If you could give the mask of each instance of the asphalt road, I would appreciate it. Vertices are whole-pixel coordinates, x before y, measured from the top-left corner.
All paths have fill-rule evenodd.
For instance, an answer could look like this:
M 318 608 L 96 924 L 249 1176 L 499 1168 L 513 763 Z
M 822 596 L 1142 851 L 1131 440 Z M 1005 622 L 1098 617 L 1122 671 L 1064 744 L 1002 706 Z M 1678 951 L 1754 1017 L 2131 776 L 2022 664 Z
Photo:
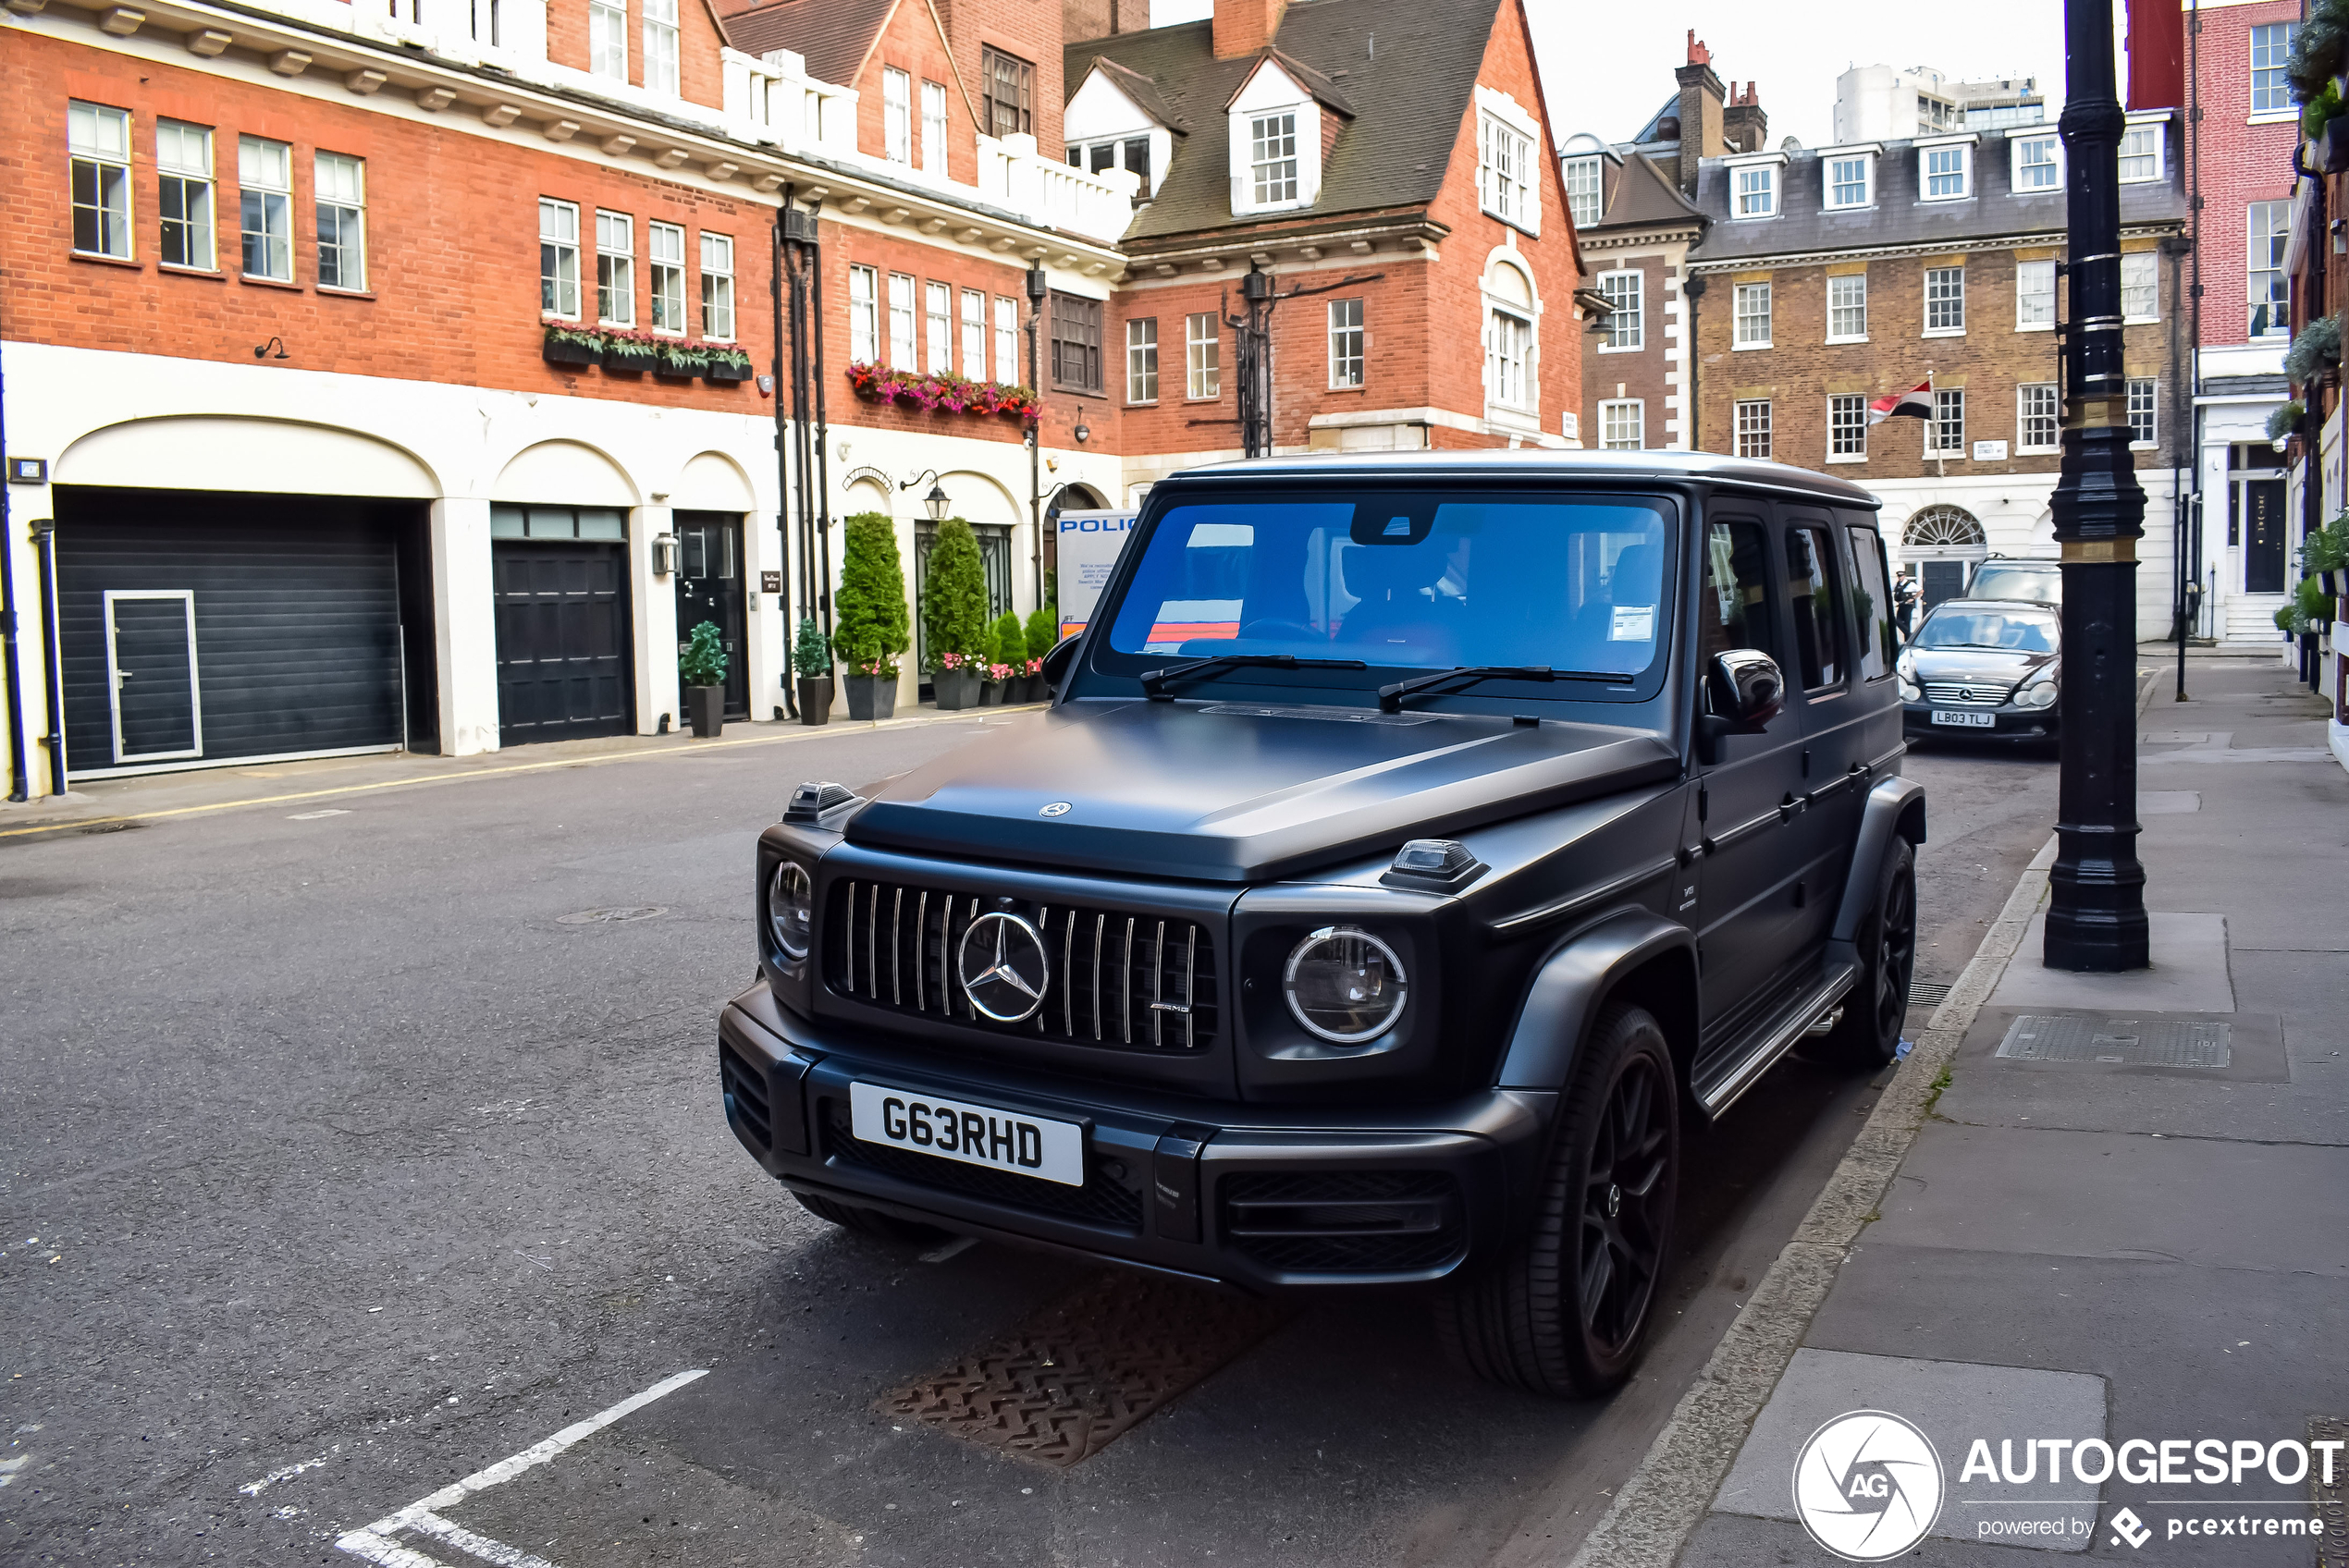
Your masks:
M 802 776 L 871 780 L 952 748 L 972 730 L 944 725 L 602 762 L 162 820 L 121 831 L 0 840 L 0 919 L 8 1005 L 0 1017 L 0 1561 L 92 1563 L 356 1562 L 335 1540 L 686 1370 L 695 1378 L 492 1488 L 434 1505 L 449 1525 L 400 1537 L 423 1561 L 473 1564 L 491 1541 L 567 1568 L 647 1563 L 1430 1563 L 1562 1561 L 1639 1457 L 1863 1121 L 1870 1086 L 1794 1060 L 1691 1145 L 1680 1263 L 1639 1379 L 1605 1404 L 1559 1404 L 1480 1387 L 1444 1367 L 1415 1300 L 1382 1296 L 1312 1306 L 1080 1466 L 1052 1471 L 878 1412 L 884 1390 L 951 1363 L 1093 1278 L 1088 1268 L 988 1244 L 929 1254 L 842 1234 L 803 1214 L 737 1147 L 719 1109 L 711 1022 L 720 999 L 753 978 L 749 845 Z M 2053 819 L 2051 761 L 1942 751 L 1912 759 L 1931 794 L 1932 841 L 1921 858 L 1922 980 L 1952 980 Z M 327 764 L 251 783 L 255 795 L 334 778 Z

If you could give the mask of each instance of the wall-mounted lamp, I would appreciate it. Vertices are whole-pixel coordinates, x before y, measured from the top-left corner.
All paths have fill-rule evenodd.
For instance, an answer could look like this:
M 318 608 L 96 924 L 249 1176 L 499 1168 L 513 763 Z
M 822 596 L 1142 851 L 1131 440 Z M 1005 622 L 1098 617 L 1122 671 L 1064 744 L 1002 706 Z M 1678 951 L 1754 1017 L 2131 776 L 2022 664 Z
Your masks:
M 657 577 L 670 577 L 675 572 L 677 542 L 673 533 L 664 533 L 654 538 L 651 544 L 652 573 Z
M 253 356 L 258 360 L 268 358 L 283 361 L 290 358 L 284 346 L 281 337 L 274 336 L 265 343 L 255 347 L 252 350 Z
M 899 487 L 902 493 L 927 479 L 933 482 L 931 487 L 923 498 L 924 508 L 932 521 L 943 521 L 951 508 L 951 499 L 943 490 L 936 470 L 929 470 L 901 484 Z
M 1080 445 L 1084 444 L 1089 439 L 1090 432 L 1089 427 L 1080 419 L 1075 427 L 1073 433 L 1075 440 Z

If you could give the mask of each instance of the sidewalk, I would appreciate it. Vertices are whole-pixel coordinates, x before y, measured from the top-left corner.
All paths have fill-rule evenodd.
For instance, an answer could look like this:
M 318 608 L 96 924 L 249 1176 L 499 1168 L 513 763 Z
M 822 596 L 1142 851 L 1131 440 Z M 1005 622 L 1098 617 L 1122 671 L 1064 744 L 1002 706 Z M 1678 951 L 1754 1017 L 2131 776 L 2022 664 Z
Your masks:
M 56 833 L 100 831 L 146 817 L 180 815 L 301 800 L 327 800 L 343 795 L 542 770 L 720 753 L 744 747 L 777 746 L 833 736 L 874 733 L 938 724 L 976 723 L 998 717 L 1039 711 L 1038 704 L 943 712 L 929 707 L 904 709 L 895 718 L 873 724 L 837 717 L 821 728 L 789 722 L 729 721 L 719 738 L 699 741 L 684 730 L 658 736 L 633 735 L 541 743 L 462 757 L 401 753 L 240 765 L 77 782 L 68 795 L 37 797 L 21 804 L 0 800 L 0 845 Z
M 2138 975 L 2081 977 L 2039 965 L 2043 905 L 1977 1012 L 1934 1022 L 1963 1030 L 1941 1095 L 1753 1426 L 1680 1562 L 1716 1566 L 1828 1561 L 1794 1516 L 1796 1457 L 1814 1429 L 1843 1412 L 1873 1407 L 1913 1421 L 1938 1451 L 1946 1498 L 1932 1532 L 1900 1559 L 1926 1563 L 2030 1563 L 2032 1549 L 2163 1562 L 2310 1564 L 2320 1543 L 2266 1533 L 2269 1522 L 2310 1519 L 2311 1480 L 2279 1483 L 2263 1457 L 2279 1440 L 2349 1437 L 2349 970 L 2341 880 L 2349 829 L 2349 781 L 2326 747 L 2326 709 L 2276 665 L 2193 658 L 2184 704 L 2158 685 L 2146 711 L 2138 787 L 2155 967 Z M 1974 1439 L 2012 1441 L 2020 1475 L 2029 1439 L 2257 1441 L 2263 1456 L 2237 1483 L 2198 1483 L 2187 1460 L 2167 1484 L 2087 1483 L 2042 1464 L 2029 1483 L 1963 1474 Z M 2349 1545 L 2346 1463 L 2336 1470 L 2325 1563 Z

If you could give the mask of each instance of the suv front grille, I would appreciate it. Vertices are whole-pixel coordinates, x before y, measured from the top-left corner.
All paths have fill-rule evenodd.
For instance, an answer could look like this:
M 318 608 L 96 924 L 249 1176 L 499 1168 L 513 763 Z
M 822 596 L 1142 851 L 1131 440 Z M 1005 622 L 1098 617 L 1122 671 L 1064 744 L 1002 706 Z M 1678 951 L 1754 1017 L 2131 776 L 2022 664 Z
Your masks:
M 1087 1154 L 1085 1184 L 1081 1188 L 1004 1172 L 860 1140 L 854 1135 L 849 1105 L 843 1100 L 828 1100 L 823 1127 L 823 1155 L 830 1161 L 928 1187 L 953 1192 L 1005 1206 L 1138 1233 L 1142 1217 L 1142 1194 L 1123 1184 L 1089 1149 Z
M 1246 1173 L 1225 1177 L 1218 1185 L 1224 1237 L 1235 1249 L 1267 1267 L 1291 1272 L 1406 1272 L 1430 1268 L 1453 1259 L 1463 1247 L 1462 1213 L 1453 1176 L 1441 1171 L 1360 1171 L 1357 1172 Z
M 836 883 L 827 902 L 824 949 L 825 982 L 836 995 L 894 1011 L 1070 1044 L 1176 1053 L 1204 1052 L 1214 1043 L 1216 1024 L 1214 952 L 1207 927 L 1192 921 L 1101 909 L 1021 902 L 875 881 L 854 880 Z M 1040 1008 L 1017 1023 L 998 1023 L 974 1009 L 958 981 L 955 954 L 975 918 L 998 908 L 1018 913 L 1041 934 L 1050 968 Z
M 1925 700 L 1934 704 L 1948 707 L 1996 707 L 2007 702 L 2013 689 L 2011 683 L 1991 682 L 1937 682 L 1925 684 Z

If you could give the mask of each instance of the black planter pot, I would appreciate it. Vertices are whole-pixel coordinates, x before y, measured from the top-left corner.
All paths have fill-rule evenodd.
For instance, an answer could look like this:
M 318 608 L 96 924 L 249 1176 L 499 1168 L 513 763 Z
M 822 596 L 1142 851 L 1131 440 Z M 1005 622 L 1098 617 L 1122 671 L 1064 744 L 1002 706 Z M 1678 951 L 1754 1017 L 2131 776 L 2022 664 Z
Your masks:
M 543 358 L 549 363 L 585 365 L 595 365 L 602 359 L 602 352 L 596 345 L 554 340 L 550 338 L 542 343 Z
M 855 722 L 872 722 L 893 717 L 899 679 L 893 674 L 875 676 L 850 673 L 844 680 L 848 716 Z
M 933 680 L 936 705 L 942 711 L 957 711 L 979 706 L 981 702 L 980 679 L 973 669 L 939 670 Z
M 721 733 L 723 725 L 724 688 L 720 686 L 691 686 L 683 689 L 684 705 L 695 738 L 716 738 Z
M 748 362 L 713 361 L 703 370 L 704 378 L 709 383 L 722 385 L 738 385 L 749 379 L 755 372 Z
M 655 354 L 641 352 L 624 352 L 609 347 L 603 353 L 601 362 L 605 371 L 621 374 L 640 374 L 655 369 L 658 361 Z
M 2349 115 L 2328 120 L 2319 141 L 2322 173 L 2336 174 L 2349 171 Z
M 814 678 L 800 677 L 796 682 L 798 704 L 803 725 L 818 728 L 828 723 L 834 692 L 834 684 L 831 676 Z
M 984 706 L 1001 705 L 1004 700 L 1004 692 L 1007 682 L 991 680 L 983 680 L 980 683 L 979 705 Z

